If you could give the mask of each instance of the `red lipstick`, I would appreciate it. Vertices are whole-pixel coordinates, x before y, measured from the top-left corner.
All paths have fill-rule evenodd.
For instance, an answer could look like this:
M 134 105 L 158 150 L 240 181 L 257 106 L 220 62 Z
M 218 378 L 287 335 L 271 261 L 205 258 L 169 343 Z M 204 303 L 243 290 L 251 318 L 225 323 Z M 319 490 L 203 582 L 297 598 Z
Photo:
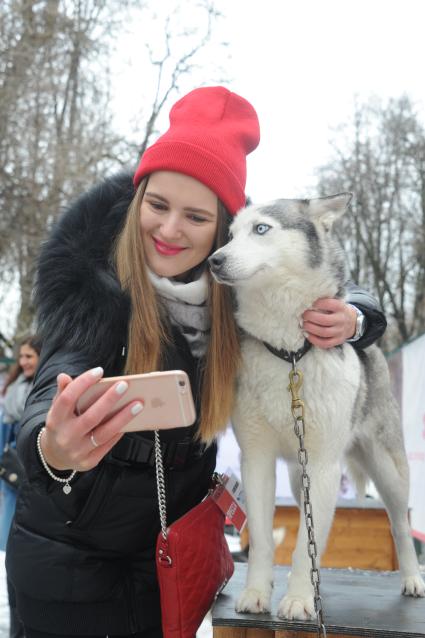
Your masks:
M 174 245 L 165 243 L 161 241 L 154 237 L 153 238 L 154 244 L 157 251 L 162 255 L 171 256 L 176 255 L 185 250 L 185 247 L 181 247 Z

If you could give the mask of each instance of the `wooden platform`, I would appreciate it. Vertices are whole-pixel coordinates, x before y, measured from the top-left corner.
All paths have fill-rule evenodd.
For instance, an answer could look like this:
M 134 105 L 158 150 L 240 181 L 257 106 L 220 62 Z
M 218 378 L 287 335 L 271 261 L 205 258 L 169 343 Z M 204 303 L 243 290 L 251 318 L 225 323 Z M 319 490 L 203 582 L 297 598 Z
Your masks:
M 389 520 L 385 509 L 382 503 L 375 499 L 367 498 L 362 500 L 350 499 L 342 499 L 338 500 L 333 523 L 329 537 L 326 551 L 322 558 L 321 564 L 325 567 L 350 567 L 362 569 L 389 570 L 398 570 L 398 565 L 394 543 L 392 538 Z M 275 564 L 290 565 L 298 531 L 299 519 L 299 511 L 293 499 L 277 499 L 274 520 L 274 528 L 285 527 L 285 537 L 283 543 L 276 548 L 275 557 Z M 249 543 L 249 532 L 246 527 L 241 537 L 241 544 L 244 548 Z
M 398 572 L 378 572 L 357 570 L 321 569 L 321 590 L 325 622 L 327 633 L 335 638 L 345 638 L 349 636 L 363 636 L 385 638 L 425 638 L 425 599 L 406 598 L 400 594 L 400 580 Z M 247 565 L 243 563 L 236 563 L 234 575 L 213 607 L 212 614 L 213 634 L 214 638 L 314 638 L 317 629 L 314 621 L 298 621 L 280 620 L 276 615 L 278 604 L 285 592 L 289 567 L 275 566 L 275 582 L 271 614 L 236 614 L 235 609 L 235 600 L 244 587 Z

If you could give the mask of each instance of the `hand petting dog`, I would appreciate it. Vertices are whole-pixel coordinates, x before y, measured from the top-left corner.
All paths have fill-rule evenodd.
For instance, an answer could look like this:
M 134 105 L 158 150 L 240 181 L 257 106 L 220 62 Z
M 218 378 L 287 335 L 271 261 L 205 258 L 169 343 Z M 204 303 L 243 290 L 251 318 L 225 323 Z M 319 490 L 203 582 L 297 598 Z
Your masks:
M 322 298 L 315 301 L 312 307 L 304 312 L 302 316 L 303 323 L 302 327 L 306 338 L 315 346 L 327 349 L 343 344 L 354 335 L 356 328 L 356 314 L 355 310 L 341 299 L 327 298 Z

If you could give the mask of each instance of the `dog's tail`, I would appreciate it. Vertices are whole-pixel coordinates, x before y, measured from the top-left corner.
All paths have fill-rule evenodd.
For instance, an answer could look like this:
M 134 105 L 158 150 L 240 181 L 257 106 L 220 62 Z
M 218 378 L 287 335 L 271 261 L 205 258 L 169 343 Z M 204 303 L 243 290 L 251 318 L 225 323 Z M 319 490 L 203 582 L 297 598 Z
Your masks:
M 348 477 L 355 487 L 357 499 L 365 498 L 366 494 L 366 489 L 368 481 L 368 477 L 359 463 L 354 459 L 350 457 L 345 460 L 347 465 L 346 470 Z

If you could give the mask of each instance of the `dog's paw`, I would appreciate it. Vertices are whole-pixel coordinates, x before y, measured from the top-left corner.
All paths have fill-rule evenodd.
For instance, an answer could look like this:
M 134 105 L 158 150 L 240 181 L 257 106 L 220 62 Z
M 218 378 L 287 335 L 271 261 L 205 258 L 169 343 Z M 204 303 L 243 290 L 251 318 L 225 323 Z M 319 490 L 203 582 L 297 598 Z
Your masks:
M 314 601 L 313 596 L 300 596 L 286 595 L 281 601 L 279 605 L 277 614 L 279 618 L 304 620 L 315 617 Z
M 246 588 L 240 596 L 236 604 L 235 608 L 238 613 L 269 613 L 271 608 L 271 592 L 269 592 L 254 588 Z
M 421 576 L 418 574 L 413 576 L 403 578 L 402 583 L 402 594 L 407 596 L 420 597 L 425 597 L 425 584 Z

